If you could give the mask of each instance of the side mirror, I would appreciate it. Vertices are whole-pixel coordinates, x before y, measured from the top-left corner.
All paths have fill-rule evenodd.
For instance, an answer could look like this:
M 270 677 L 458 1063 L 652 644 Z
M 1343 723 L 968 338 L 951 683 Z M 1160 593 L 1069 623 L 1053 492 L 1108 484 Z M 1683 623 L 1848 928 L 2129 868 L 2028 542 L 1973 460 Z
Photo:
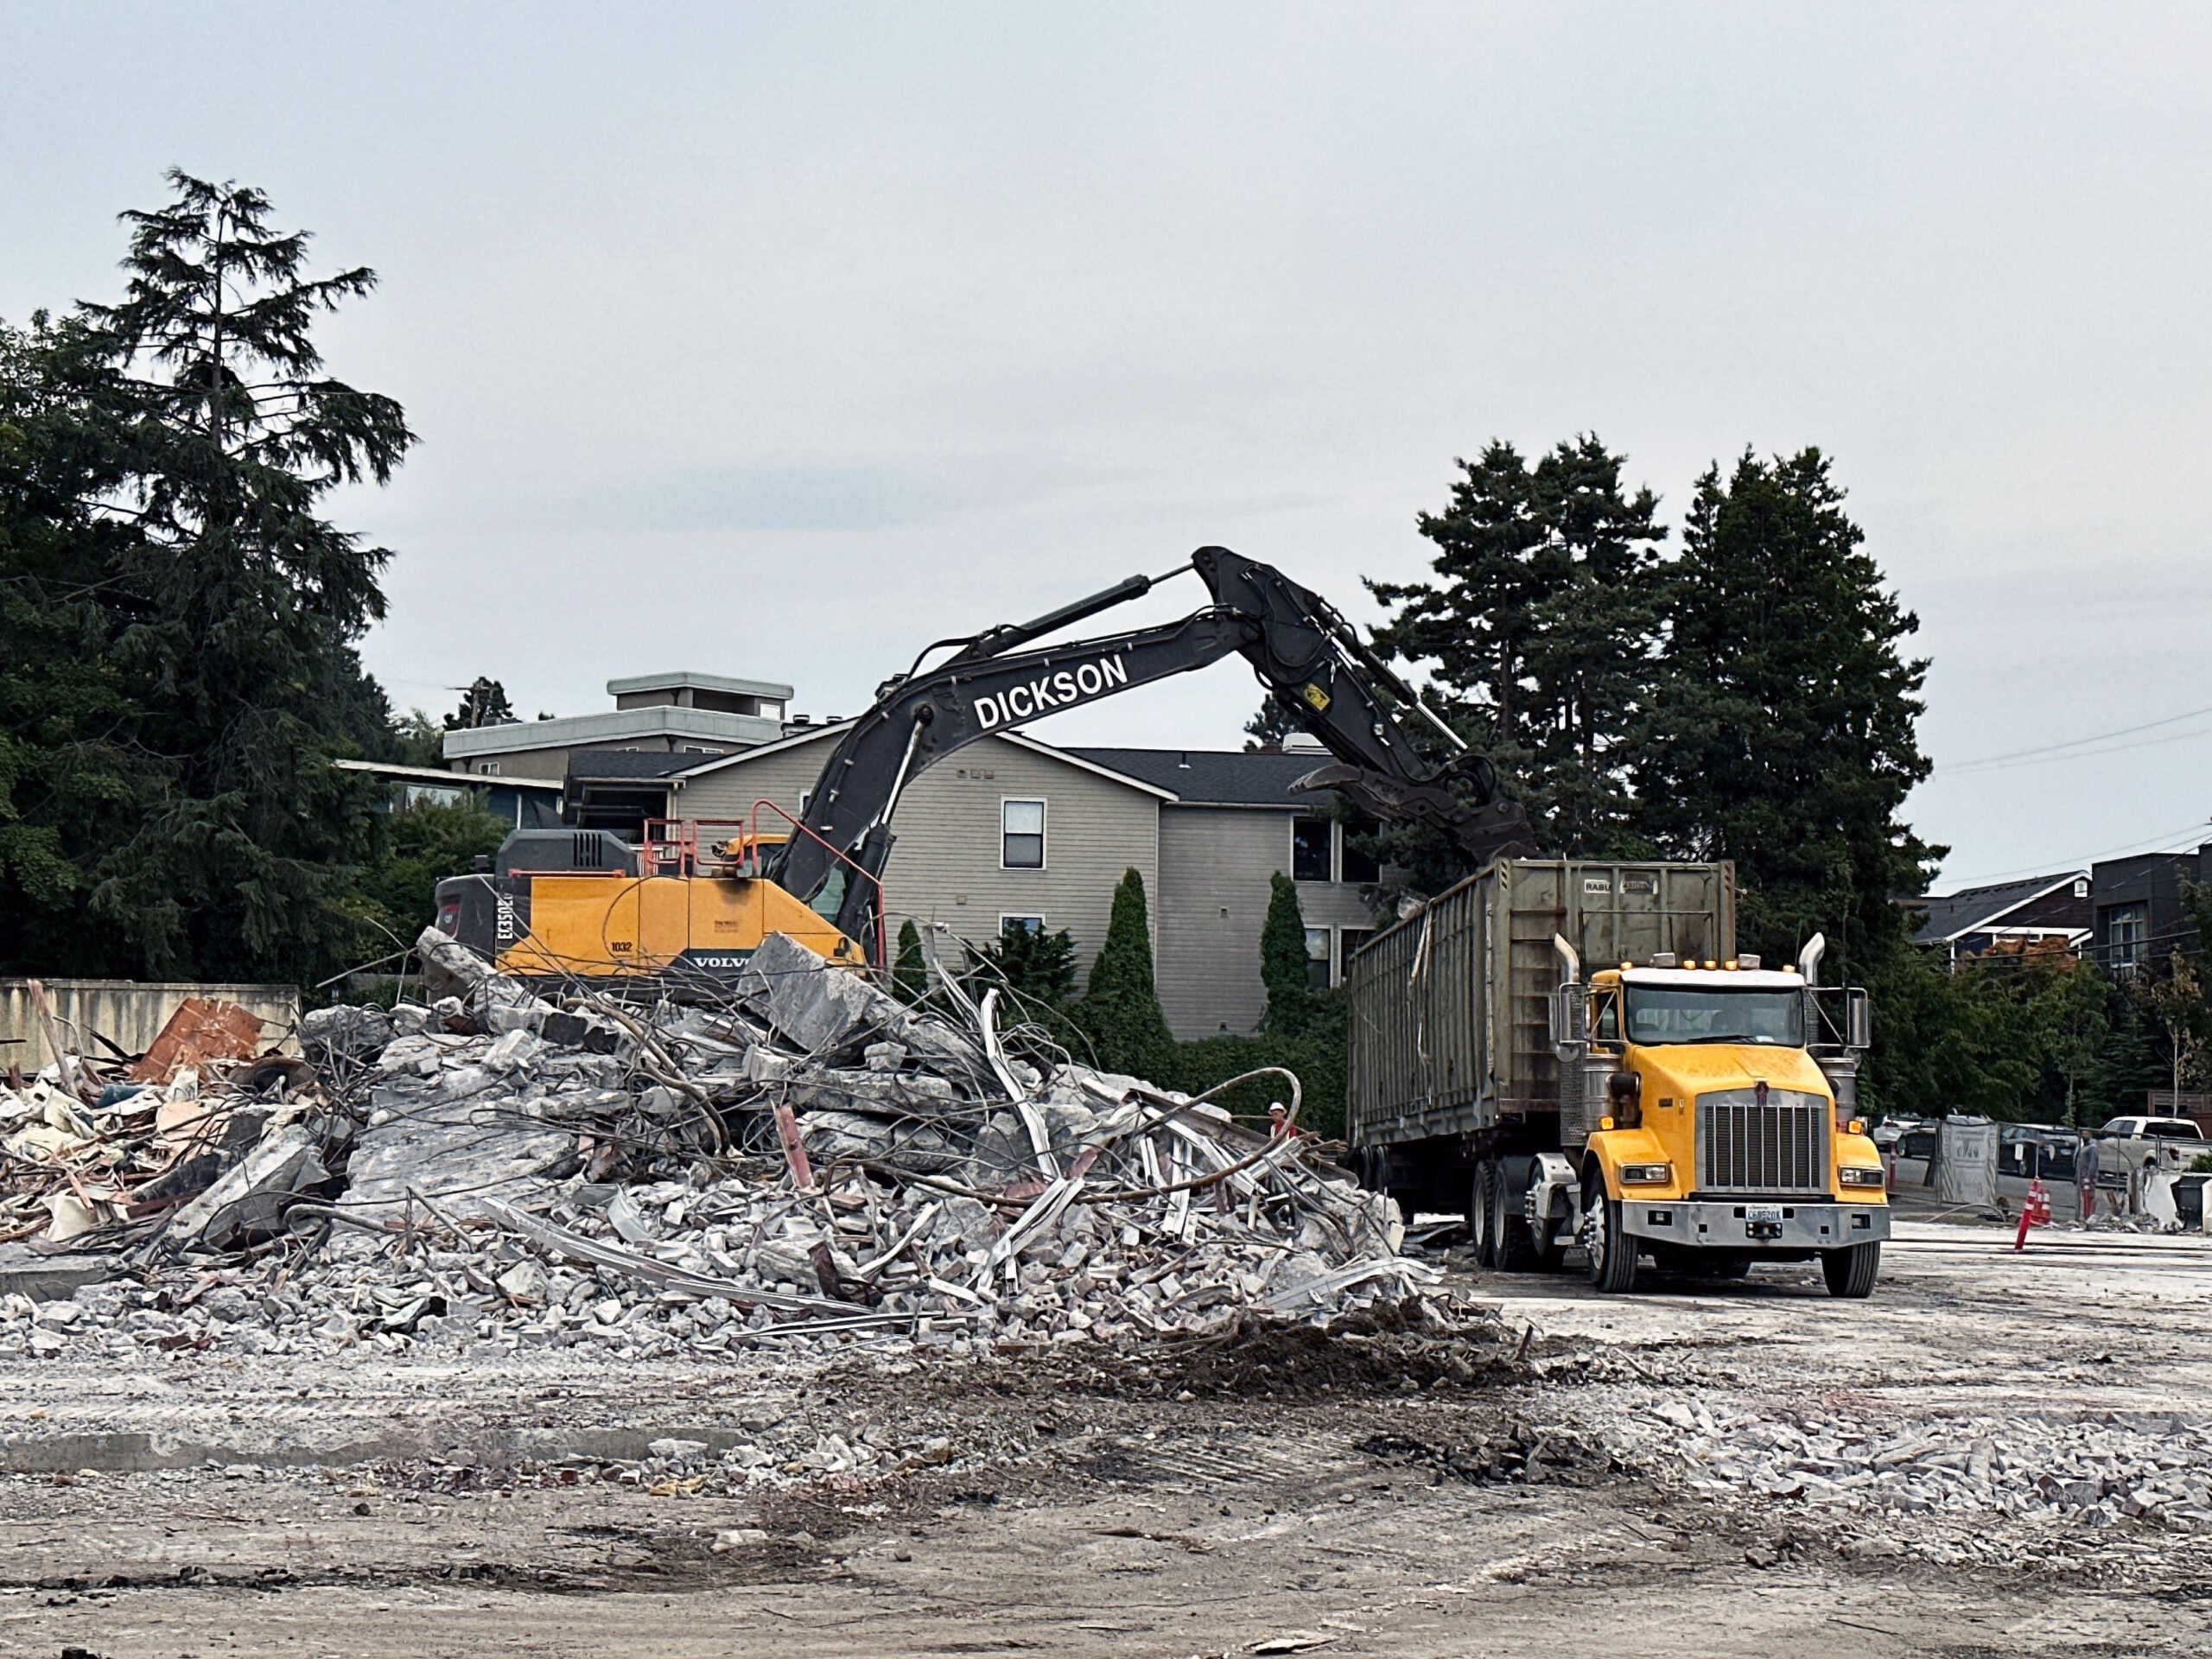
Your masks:
M 1849 992 L 1847 1003 L 1847 1046 L 1856 1051 L 1863 1051 L 1871 1046 L 1871 998 L 1865 989 L 1854 988 Z
M 1589 1036 L 1589 1011 L 1586 988 L 1580 984 L 1565 984 L 1554 990 L 1548 1000 L 1551 1042 L 1555 1049 L 1580 1049 L 1587 1046 Z

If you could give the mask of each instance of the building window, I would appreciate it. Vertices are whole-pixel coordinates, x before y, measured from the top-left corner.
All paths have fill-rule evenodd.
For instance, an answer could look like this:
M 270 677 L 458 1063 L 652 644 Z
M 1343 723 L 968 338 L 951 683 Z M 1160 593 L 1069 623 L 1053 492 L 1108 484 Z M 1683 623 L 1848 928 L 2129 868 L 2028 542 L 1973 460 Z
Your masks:
M 1380 875 L 1376 860 L 1354 847 L 1353 838 L 1373 835 L 1381 827 L 1375 820 L 1357 817 L 1340 824 L 1340 881 L 1350 886 L 1378 883 Z
M 1375 930 L 1345 927 L 1338 929 L 1338 979 L 1340 983 L 1348 980 L 1351 958 L 1361 946 L 1372 938 Z
M 1298 817 L 1292 821 L 1292 876 L 1299 881 L 1328 882 L 1332 878 L 1331 857 L 1333 823 L 1326 818 Z
M 1019 931 L 1033 937 L 1042 935 L 1045 926 L 1045 918 L 1039 915 L 1001 914 L 999 918 L 1001 937 L 1004 937 L 1008 931 Z
M 2147 935 L 2147 906 L 2139 903 L 2113 907 L 2105 912 L 2105 943 L 2107 964 L 2116 967 L 2133 967 L 2142 963 Z
M 1002 802 L 1002 868 L 1043 869 L 1046 866 L 1046 803 L 1041 800 L 1006 800 Z
M 1332 957 L 1331 930 L 1326 927 L 1308 927 L 1305 931 L 1308 988 L 1317 991 L 1328 989 L 1331 982 Z
M 494 777 L 501 775 L 501 763 L 497 760 L 479 761 L 476 769 L 478 775 Z

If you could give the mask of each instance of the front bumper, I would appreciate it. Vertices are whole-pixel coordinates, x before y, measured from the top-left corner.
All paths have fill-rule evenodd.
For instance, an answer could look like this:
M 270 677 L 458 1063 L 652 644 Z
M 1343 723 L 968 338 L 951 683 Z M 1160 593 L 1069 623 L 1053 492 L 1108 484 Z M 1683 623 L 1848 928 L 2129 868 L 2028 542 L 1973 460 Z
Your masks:
M 1840 1203 L 1829 1199 L 1684 1200 L 1642 1198 L 1630 1191 L 1623 1200 L 1624 1230 L 1637 1237 L 1690 1248 L 1789 1250 L 1829 1249 L 1889 1238 L 1891 1214 L 1885 1204 Z

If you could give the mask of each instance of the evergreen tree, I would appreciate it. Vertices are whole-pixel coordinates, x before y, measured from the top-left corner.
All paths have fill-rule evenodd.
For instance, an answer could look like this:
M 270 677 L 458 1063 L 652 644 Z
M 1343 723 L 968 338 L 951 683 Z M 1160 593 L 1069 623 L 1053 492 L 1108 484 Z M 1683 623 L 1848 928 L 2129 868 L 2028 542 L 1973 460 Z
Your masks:
M 1455 730 L 1491 758 L 1509 791 L 1526 805 L 1540 845 L 1562 855 L 1599 855 L 1633 849 L 1627 798 L 1627 734 L 1642 710 L 1652 648 L 1652 575 L 1663 532 L 1650 490 L 1625 491 L 1622 458 L 1591 434 L 1561 443 L 1531 467 L 1511 444 L 1494 440 L 1476 461 L 1462 461 L 1445 512 L 1420 515 L 1420 533 L 1437 546 L 1432 582 L 1369 585 L 1395 613 L 1375 635 L 1377 649 L 1424 664 Z M 1381 837 L 1380 849 L 1392 861 L 1415 868 L 1428 887 L 1465 873 L 1422 843 L 1435 839 L 1395 830 Z
M 918 927 L 911 918 L 903 921 L 898 933 L 892 988 L 894 995 L 910 1006 L 918 1004 L 929 992 L 927 966 Z
M 2083 1123 L 2095 1123 L 2113 1116 L 2139 1113 L 2146 1109 L 2148 1091 L 2169 1086 L 2169 1061 L 2157 1044 L 2157 1016 L 2139 981 L 2134 985 L 2112 988 L 2107 1001 L 2108 1033 L 2101 1046 L 2088 1081 L 2091 1108 L 2082 1115 Z
M 2031 1026 L 2047 1076 L 2044 1099 L 2048 1121 L 2080 1127 L 2087 1124 L 2088 1096 L 2100 1054 L 2109 1037 L 2108 986 L 2090 963 L 2069 957 L 2031 972 Z
M 16 754 L 10 910 L 35 925 L 10 937 L 8 952 L 46 968 L 219 978 L 316 978 L 346 962 L 365 941 L 359 873 L 377 843 L 376 785 L 329 766 L 332 756 L 391 749 L 390 710 L 353 645 L 384 607 L 377 575 L 388 556 L 317 516 L 322 497 L 340 483 L 385 481 L 413 441 L 397 404 L 322 376 L 310 328 L 315 317 L 374 285 L 366 269 L 305 277 L 306 234 L 272 232 L 260 192 L 170 174 L 175 198 L 161 210 L 124 215 L 132 230 L 125 298 L 10 338 L 0 405 L 30 416 L 0 434 L 0 575 L 22 632 L 9 654 L 0 697 Z M 29 664 L 25 649 L 37 640 L 73 642 L 74 668 Z M 41 769 L 41 750 L 72 776 L 25 790 Z
M 1278 871 L 1270 877 L 1270 899 L 1260 938 L 1262 976 L 1266 991 L 1266 1005 L 1262 1024 L 1262 1033 L 1272 1037 L 1301 1036 L 1315 1023 L 1316 996 L 1309 983 L 1305 925 L 1294 880 Z
M 394 763 L 434 769 L 444 768 L 443 740 L 445 728 L 435 723 L 418 708 L 392 720 L 390 758 Z
M 1246 753 L 1271 752 L 1281 748 L 1287 739 L 1301 733 L 1304 729 L 1281 702 L 1269 695 L 1244 728 L 1248 740 L 1244 747 Z
M 1145 889 L 1140 874 L 1132 868 L 1116 886 L 1107 933 L 1092 966 L 1086 994 L 1071 1010 L 1101 1067 L 1161 1083 L 1173 1077 L 1177 1050 L 1158 1000 Z
M 0 942 L 8 972 L 113 974 L 118 964 L 104 938 L 81 925 L 93 850 L 115 840 L 114 824 L 130 822 L 165 785 L 163 767 L 134 742 L 135 688 L 106 653 L 113 631 L 100 597 L 131 527 L 103 505 L 126 477 L 118 450 L 105 427 L 122 416 L 119 387 L 79 321 L 36 315 L 27 331 L 0 327 Z
M 1735 860 L 1740 884 L 1739 944 L 1784 961 L 1815 931 L 1827 933 L 1831 966 L 1842 976 L 1876 975 L 1909 937 L 1910 921 L 1895 897 L 1921 892 L 1938 850 L 1919 841 L 1900 816 L 1906 794 L 1929 772 L 1915 733 L 1926 663 L 1902 657 L 1899 645 L 1918 625 L 1888 594 L 1818 450 L 1764 462 L 1747 451 L 1725 481 L 1717 466 L 1700 478 L 1685 527 L 1683 556 L 1667 568 L 1659 605 L 1666 632 L 1651 706 L 1633 743 L 1640 827 L 1668 857 Z
M 475 729 L 488 726 L 517 722 L 518 718 L 501 682 L 480 676 L 464 692 L 459 709 L 444 717 L 444 726 L 447 730 Z
M 976 982 L 974 989 L 976 995 L 995 984 L 1011 991 L 1022 1005 L 1022 1016 L 1063 1008 L 1074 995 L 1077 976 L 1077 948 L 1065 929 L 1048 932 L 1007 919 L 996 940 L 968 947 L 967 976 Z
M 494 854 L 512 826 L 487 811 L 474 793 L 451 805 L 424 803 L 386 815 L 381 847 L 364 873 L 360 888 L 368 906 L 365 914 L 385 950 L 410 945 L 423 927 L 435 920 L 435 888 L 440 880 L 468 871 L 477 855 Z M 364 954 L 381 954 L 372 944 Z

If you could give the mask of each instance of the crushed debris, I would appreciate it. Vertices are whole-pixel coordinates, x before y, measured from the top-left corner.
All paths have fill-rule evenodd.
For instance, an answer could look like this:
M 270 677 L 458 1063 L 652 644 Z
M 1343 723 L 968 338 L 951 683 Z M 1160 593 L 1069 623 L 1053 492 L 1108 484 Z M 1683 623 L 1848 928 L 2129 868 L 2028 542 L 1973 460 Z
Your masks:
M 1616 1459 L 1714 1501 L 1770 1516 L 1780 1504 L 1847 1527 L 1853 1555 L 1913 1554 L 1943 1564 L 2068 1559 L 2079 1550 L 2082 1532 L 2132 1522 L 2192 1530 L 2212 1528 L 2212 1417 L 2100 1412 L 2069 1417 L 1967 1415 L 1905 1420 L 1820 1414 L 1779 1415 L 1661 1397 L 1616 1415 L 1602 1433 Z M 1992 1521 L 2027 1523 L 1996 1530 Z
M 53 1353 L 72 1340 L 283 1353 L 417 1341 L 601 1348 L 616 1357 L 727 1353 L 755 1344 L 882 1339 L 961 1352 L 1165 1338 L 1243 1341 L 1261 1327 L 1413 1302 L 1438 1270 L 1401 1254 L 1401 1217 L 1295 1132 L 1298 1080 L 1281 1072 L 1289 1129 L 1243 1127 L 1217 1105 L 1077 1064 L 1029 1028 L 998 1029 L 996 993 L 974 1002 L 953 984 L 913 1008 L 782 935 L 767 939 L 728 995 L 641 1005 L 578 986 L 555 996 L 502 976 L 446 936 L 427 929 L 416 949 L 433 1002 L 314 1010 L 301 1021 L 302 1060 L 218 1050 L 237 1023 L 200 1008 L 170 1046 L 179 1065 L 165 1086 L 108 1086 L 91 1106 L 62 1089 L 60 1068 L 0 1100 L 9 1231 L 33 1249 L 115 1252 L 139 1277 L 81 1290 L 65 1318 L 12 1296 L 0 1321 L 0 1355 Z

